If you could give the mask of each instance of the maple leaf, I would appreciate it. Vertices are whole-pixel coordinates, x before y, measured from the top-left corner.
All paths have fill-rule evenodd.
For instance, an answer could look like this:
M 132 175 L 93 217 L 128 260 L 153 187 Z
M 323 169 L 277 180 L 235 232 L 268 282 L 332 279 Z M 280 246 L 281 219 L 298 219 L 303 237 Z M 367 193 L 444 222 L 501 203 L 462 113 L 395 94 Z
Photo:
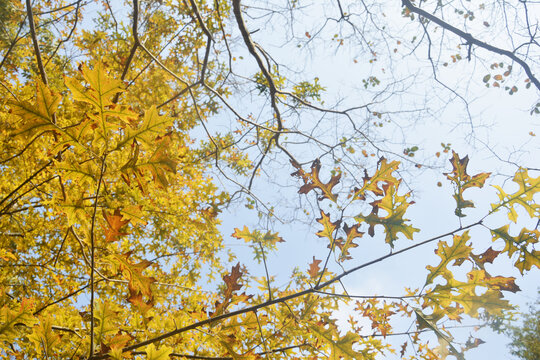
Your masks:
M 468 155 L 461 159 L 460 159 L 458 154 L 453 151 L 452 158 L 450 161 L 453 167 L 452 172 L 445 174 L 448 179 L 453 182 L 456 190 L 453 196 L 456 201 L 457 205 L 454 213 L 459 217 L 467 216 L 461 211 L 465 208 L 473 208 L 474 204 L 472 201 L 463 199 L 463 192 L 467 189 L 473 187 L 482 188 L 486 180 L 490 175 L 492 173 L 481 173 L 477 174 L 472 177 L 467 174 L 467 167 L 469 160 Z
M 313 261 L 310 265 L 309 263 L 309 268 L 308 273 L 312 279 L 316 277 L 317 277 L 318 274 L 320 270 L 319 264 L 323 261 L 321 260 L 316 260 L 314 256 L 313 257 Z
M 377 164 L 377 168 L 373 176 L 370 177 L 364 168 L 363 186 L 359 189 L 355 189 L 353 199 L 358 199 L 365 200 L 365 192 L 370 191 L 374 194 L 378 196 L 383 195 L 384 191 L 379 186 L 380 181 L 387 185 L 396 184 L 398 183 L 398 179 L 393 176 L 393 172 L 399 168 L 400 162 L 398 161 L 393 161 L 389 163 L 387 161 L 384 157 L 381 157 Z
M 408 239 L 413 240 L 413 234 L 419 230 L 410 225 L 405 224 L 409 220 L 403 218 L 408 207 L 415 202 L 409 202 L 407 201 L 410 196 L 410 193 L 400 196 L 397 191 L 400 181 L 396 183 L 384 183 L 383 190 L 384 197 L 371 203 L 372 207 L 372 211 L 369 215 L 365 216 L 361 214 L 354 218 L 359 222 L 366 222 L 369 226 L 368 233 L 372 238 L 375 233 L 374 229 L 376 225 L 382 225 L 386 234 L 385 241 L 393 247 L 398 233 L 403 233 Z M 388 214 L 385 216 L 379 216 L 379 209 L 383 210 Z
M 331 201 L 336 202 L 337 200 L 337 195 L 332 193 L 332 189 L 338 184 L 341 177 L 340 173 L 332 176 L 328 183 L 324 183 L 319 179 L 321 165 L 319 159 L 316 159 L 311 166 L 311 173 L 306 173 L 297 162 L 291 161 L 291 164 L 298 170 L 290 175 L 301 178 L 304 181 L 304 185 L 301 186 L 298 193 L 302 194 L 306 194 L 313 190 L 317 188 L 322 191 L 322 198 L 330 199 Z
M 103 215 L 108 225 L 107 227 L 101 225 L 105 232 L 105 238 L 106 242 L 110 242 L 117 241 L 120 237 L 129 234 L 120 230 L 131 221 L 129 220 L 123 220 L 123 216 L 119 209 L 115 209 L 114 213 L 110 214 L 103 210 Z
M 59 104 L 62 98 L 60 95 L 52 91 L 42 82 L 38 80 L 36 83 L 36 99 L 33 104 L 27 101 L 17 102 L 19 101 L 10 101 L 9 104 L 12 109 L 12 113 L 22 118 L 22 124 L 18 125 L 18 130 L 15 136 L 23 134 L 27 137 L 32 136 L 39 132 L 59 129 L 54 122 L 54 115 Z
M 514 175 L 513 182 L 519 185 L 519 190 L 512 194 L 507 194 L 500 186 L 494 185 L 497 190 L 500 201 L 499 203 L 493 203 L 491 213 L 497 212 L 497 211 L 505 207 L 508 211 L 508 219 L 516 223 L 518 215 L 514 207 L 514 206 L 519 205 L 528 213 L 531 218 L 536 218 L 540 217 L 540 206 L 534 202 L 534 195 L 540 191 L 540 176 L 536 178 L 530 177 L 526 168 L 519 168 Z

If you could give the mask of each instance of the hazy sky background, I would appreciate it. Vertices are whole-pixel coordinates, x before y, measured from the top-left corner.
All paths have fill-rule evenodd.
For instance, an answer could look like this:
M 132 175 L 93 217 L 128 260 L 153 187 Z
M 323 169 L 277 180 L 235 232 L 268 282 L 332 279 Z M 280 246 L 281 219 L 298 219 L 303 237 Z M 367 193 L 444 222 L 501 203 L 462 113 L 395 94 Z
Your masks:
M 502 89 L 486 88 L 482 80 L 492 63 L 507 60 L 476 48 L 471 62 L 464 60 L 455 63 L 441 55 L 437 73 L 439 79 L 457 92 L 458 96 L 434 81 L 426 45 L 404 44 L 404 39 L 411 38 L 407 30 L 418 31 L 417 24 L 401 17 L 399 2 L 384 2 L 389 6 L 384 8 L 389 34 L 394 27 L 396 39 L 386 39 L 387 44 L 395 43 L 396 52 L 390 60 L 383 52 L 375 63 L 369 63 L 370 56 L 355 47 L 354 40 L 346 41 L 343 47 L 328 40 L 337 29 L 331 25 L 309 44 L 286 38 L 282 29 L 292 29 L 272 23 L 280 16 L 247 20 L 249 31 L 258 29 L 253 38 L 290 72 L 298 71 L 298 78 L 309 80 L 318 77 L 327 90 L 324 96 L 326 107 L 338 102 L 341 109 L 364 104 L 393 77 L 401 81 L 392 88 L 397 92 L 374 109 L 396 111 L 376 134 L 382 146 L 399 154 L 408 144 L 420 147 L 416 159 L 421 159 L 436 167 L 417 174 L 405 171 L 402 175 L 413 192 L 416 203 L 409 208 L 406 216 L 421 232 L 415 235 L 416 242 L 459 228 L 458 218 L 454 215 L 455 203 L 452 186 L 442 173 L 450 171 L 449 154 L 436 158 L 434 153 L 441 150 L 441 143 L 451 143 L 451 147 L 462 156 L 470 155 L 468 173 L 492 172 L 491 183 L 502 184 L 509 193 L 518 187 L 507 179 L 517 168 L 499 160 L 497 156 L 525 166 L 537 168 L 540 155 L 538 138 L 528 133 L 540 134 L 538 116 L 529 115 L 530 108 L 538 100 L 538 92 L 533 89 L 527 90 L 519 83 L 519 91 L 511 96 Z M 427 274 L 426 265 L 436 265 L 439 259 L 434 253 L 437 241 L 350 275 L 344 281 L 348 293 L 359 295 L 402 295 L 404 287 L 422 287 Z M 313 228 L 297 223 L 281 225 L 276 223 L 274 227 L 287 242 L 279 245 L 279 251 L 268 256 L 269 272 L 278 276 L 274 284 L 285 284 L 290 271 L 295 267 L 306 270 L 313 257 L 325 259 L 327 251 L 325 241 L 313 234 L 319 229 L 316 223 Z M 526 304 L 535 301 L 540 278 L 540 272 L 536 268 L 523 278 L 510 262 L 499 259 L 485 268 L 493 275 L 514 276 L 522 291 L 515 294 L 507 293 L 506 298 L 526 311 Z M 485 329 L 475 334 L 471 328 L 456 332 L 464 342 L 469 332 L 487 343 L 466 353 L 467 360 L 512 359 L 506 346 L 508 339 Z M 271 203 L 285 199 L 298 204 L 296 188 L 268 187 L 263 180 L 290 185 L 295 181 L 289 174 L 295 170 L 284 161 L 280 170 L 270 171 L 253 192 Z M 373 239 L 366 234 L 358 241 L 359 247 L 351 251 L 354 260 L 344 263 L 346 269 L 387 253 L 390 247 L 384 243 L 382 229 L 376 228 L 376 235 Z M 464 225 L 474 222 L 490 211 L 490 203 L 497 201 L 496 191 L 492 186 L 465 191 L 465 198 L 474 200 L 476 209 L 465 209 Z M 321 16 L 331 16 L 321 7 L 314 6 L 305 11 L 307 15 L 295 17 L 294 30 L 297 34 L 308 33 L 315 37 L 317 27 L 313 25 Z M 225 215 L 222 227 L 224 235 L 231 234 L 235 228 L 258 221 L 253 213 L 236 209 Z M 487 229 L 473 229 L 471 233 L 477 254 L 491 246 L 501 250 L 501 244 L 493 244 Z M 235 68 L 246 74 L 255 72 L 254 61 L 247 53 Z M 226 237 L 226 242 L 241 255 L 241 261 L 250 256 L 249 250 L 242 250 L 241 241 Z M 244 97 L 237 105 L 245 108 L 244 112 L 258 113 L 258 99 L 250 101 Z M 381 79 L 380 87 L 365 89 L 361 80 L 373 74 Z M 485 223 L 501 224 L 507 216 L 501 212 Z M 346 329 L 347 308 L 343 307 L 336 315 Z M 301 120 L 305 124 L 313 124 L 320 119 L 315 115 L 304 115 Z M 446 41 L 455 47 L 463 41 L 452 35 L 447 35 Z M 396 242 L 396 249 L 412 244 L 411 240 L 401 239 Z M 340 128 L 340 122 L 329 119 L 325 126 Z M 261 266 L 250 275 L 263 277 L 265 269 Z M 357 111 L 355 121 L 365 122 L 364 114 Z M 515 67 L 516 79 L 523 81 L 524 75 Z M 499 36 L 498 46 L 505 47 L 505 36 Z M 534 228 L 536 220 L 525 221 L 529 228 Z M 329 179 L 329 169 L 323 167 L 324 179 Z M 395 339 L 396 348 L 408 338 Z M 407 329 L 408 323 L 402 328 L 395 327 L 396 332 Z M 308 159 L 311 153 L 297 155 Z M 340 272 L 334 264 L 330 269 Z M 398 159 L 387 154 L 389 160 Z M 447 60 L 450 66 L 442 65 Z M 388 359 L 399 358 L 389 355 Z M 459 96 L 467 100 L 467 105 Z M 436 185 L 440 180 L 442 187 Z

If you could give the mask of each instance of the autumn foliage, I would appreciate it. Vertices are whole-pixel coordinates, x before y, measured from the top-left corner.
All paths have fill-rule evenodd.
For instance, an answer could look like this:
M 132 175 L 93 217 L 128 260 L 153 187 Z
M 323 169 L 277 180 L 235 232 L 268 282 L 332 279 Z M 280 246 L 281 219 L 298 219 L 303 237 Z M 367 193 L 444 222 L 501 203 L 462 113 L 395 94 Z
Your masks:
M 469 158 L 452 151 L 445 176 L 454 189 L 455 213 L 460 225 L 428 238 L 408 219 L 407 210 L 416 203 L 399 170 L 404 165 L 390 154 L 370 157 L 361 178 L 354 186 L 344 180 L 346 171 L 318 159 L 302 163 L 279 142 L 289 132 L 279 108 L 292 98 L 298 108 L 308 107 L 322 89 L 308 82 L 287 93 L 278 75 L 262 61 L 246 33 L 239 2 L 189 1 L 183 2 L 134 2 L 128 16 L 119 22 L 105 0 L 93 28 L 82 24 L 86 2 L 45 1 L 35 5 L 16 4 L 2 13 L 14 34 L 20 26 L 28 34 L 2 41 L 0 161 L 0 356 L 11 359 L 162 359 L 175 358 L 210 359 L 374 359 L 394 352 L 403 358 L 443 359 L 450 355 L 463 360 L 463 353 L 481 342 L 473 337 L 465 344 L 455 344 L 450 325 L 472 317 L 482 321 L 503 316 L 512 306 L 503 294 L 519 291 L 514 278 L 489 273 L 486 265 L 506 257 L 522 275 L 540 266 L 540 253 L 535 248 L 540 231 L 521 226 L 521 217 L 539 217 L 540 177 L 530 176 L 528 168 L 517 168 L 510 185 L 489 187 L 490 173 L 468 174 Z M 288 240 L 270 228 L 239 226 L 232 235 L 220 233 L 220 212 L 235 201 L 236 191 L 246 194 L 248 207 L 253 207 L 252 181 L 256 181 L 264 160 L 253 161 L 253 151 L 240 145 L 243 140 L 255 142 L 263 159 L 273 153 L 285 154 L 288 161 L 284 174 L 294 180 L 298 195 L 313 202 L 319 211 L 312 217 L 314 245 L 326 249 L 327 257 L 299 264 L 286 285 L 275 284 L 267 266 L 268 256 Z M 261 68 L 253 84 L 272 104 L 273 120 L 263 123 L 238 115 L 238 129 L 220 135 L 210 132 L 212 115 L 230 109 L 226 100 L 238 85 L 227 81 L 230 68 L 218 55 L 227 52 L 231 18 L 239 24 L 240 39 Z M 434 248 L 438 260 L 427 264 L 423 286 L 389 298 L 370 294 L 356 298 L 339 284 L 345 276 L 422 246 Z M 485 216 L 461 223 L 475 203 L 466 190 L 476 188 L 499 196 Z M 238 258 L 224 246 L 224 239 L 234 239 L 252 248 L 254 260 Z M 504 246 L 477 249 L 470 230 L 477 229 Z M 347 331 L 339 327 L 334 314 L 345 302 L 354 306 Z M 398 346 L 391 340 L 397 320 L 412 324 Z M 370 242 L 385 242 L 389 254 L 369 259 Z M 256 279 L 249 274 L 252 264 L 264 264 L 265 276 Z M 508 214 L 494 226 L 485 222 L 498 213 Z M 371 324 L 368 336 L 358 323 L 359 317 Z M 53 35 L 56 26 L 62 25 L 60 40 Z M 247 179 L 244 185 L 234 180 L 231 174 Z M 341 271 L 330 270 L 330 263 L 337 263 Z M 233 190 L 222 184 L 228 180 L 235 186 Z M 272 218 L 274 209 L 267 209 L 266 215 Z

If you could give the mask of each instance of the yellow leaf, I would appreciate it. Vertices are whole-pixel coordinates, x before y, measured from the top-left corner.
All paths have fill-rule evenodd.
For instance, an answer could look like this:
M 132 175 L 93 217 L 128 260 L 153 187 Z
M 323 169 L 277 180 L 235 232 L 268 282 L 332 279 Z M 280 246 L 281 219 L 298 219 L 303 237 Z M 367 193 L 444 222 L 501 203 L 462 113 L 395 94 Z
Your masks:
M 456 200 L 457 206 L 454 213 L 459 217 L 463 217 L 467 216 L 461 211 L 465 208 L 469 208 L 474 207 L 474 202 L 463 199 L 463 193 L 466 189 L 474 187 L 482 188 L 486 180 L 490 175 L 490 173 L 481 173 L 471 176 L 467 174 L 467 167 L 469 160 L 468 155 L 461 159 L 460 159 L 458 154 L 453 151 L 451 162 L 453 169 L 451 173 L 445 173 L 448 179 L 453 182 L 455 189 L 454 199 Z
M 521 206 L 529 215 L 532 218 L 536 218 L 540 217 L 540 205 L 536 204 L 533 197 L 540 191 L 540 176 L 536 178 L 530 177 L 527 169 L 521 168 L 516 171 L 516 172 L 512 181 L 519 185 L 519 190 L 512 194 L 507 194 L 501 187 L 494 185 L 497 190 L 500 201 L 491 205 L 492 207 L 491 213 L 496 212 L 503 208 L 508 209 L 508 218 L 516 224 L 518 215 L 514 207 L 517 205 Z
M 32 327 L 37 320 L 33 315 L 33 306 L 30 300 L 24 299 L 17 310 L 12 310 L 5 304 L 0 310 L 0 342 L 4 342 L 11 343 L 16 338 L 23 335 L 21 331 L 22 328 L 17 325 L 22 324 L 28 327 Z
M 172 353 L 172 349 L 166 346 L 161 346 L 159 350 L 156 348 L 154 344 L 149 344 L 145 349 L 146 355 L 146 359 L 149 360 L 170 360 L 169 355 Z
M 18 128 L 15 136 L 23 134 L 27 137 L 30 137 L 39 132 L 59 129 L 54 123 L 54 115 L 62 97 L 52 91 L 41 81 L 36 81 L 36 99 L 33 104 L 29 102 L 25 101 L 20 102 L 14 101 L 9 102 L 12 109 L 12 113 L 22 118 L 22 124 Z

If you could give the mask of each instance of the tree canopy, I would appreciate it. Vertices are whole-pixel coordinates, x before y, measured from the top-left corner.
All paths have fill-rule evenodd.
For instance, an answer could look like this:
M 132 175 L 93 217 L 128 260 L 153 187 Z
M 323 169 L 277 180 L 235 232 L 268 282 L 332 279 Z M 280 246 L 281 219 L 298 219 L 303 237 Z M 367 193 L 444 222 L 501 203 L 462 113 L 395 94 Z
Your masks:
M 540 309 L 538 308 L 539 300 L 537 300 L 535 306 L 531 305 L 529 312 L 522 314 L 523 318 L 523 323 L 519 326 L 513 326 L 509 329 L 509 333 L 512 339 L 511 344 L 510 342 L 511 353 L 521 359 L 528 360 L 537 359 L 540 355 L 540 339 L 539 335 L 540 331 Z
M 448 2 L 279 1 L 135 0 L 121 5 L 107 0 L 0 2 L 0 93 L 0 356 L 12 359 L 46 358 L 51 359 L 374 359 L 392 355 L 407 359 L 464 359 L 464 353 L 484 342 L 472 335 L 464 342 L 455 337 L 454 328 L 467 321 L 479 326 L 506 316 L 514 307 L 504 294 L 520 291 L 515 275 L 537 275 L 540 262 L 538 243 L 540 177 L 527 143 L 508 143 L 513 152 L 499 151 L 485 142 L 483 121 L 472 107 L 477 93 L 528 101 L 520 114 L 537 120 L 540 111 L 535 3 L 524 2 L 475 4 Z M 344 283 L 348 277 L 425 248 L 435 250 L 436 258 L 417 258 L 425 277 L 403 284 L 400 294 L 354 293 Z M 457 113 L 455 126 L 466 140 L 491 151 L 502 167 L 475 171 L 483 163 L 434 135 L 437 148 L 415 142 L 415 126 L 437 120 L 448 109 Z M 423 215 L 428 220 L 450 210 L 444 225 L 435 235 L 411 220 L 410 209 L 422 200 L 414 178 L 427 171 L 436 174 L 443 198 L 454 199 Z M 294 263 L 291 273 L 284 274 L 268 263 L 290 239 L 281 234 L 281 223 L 311 230 L 312 248 L 301 249 L 312 261 Z M 338 75 L 344 58 L 359 70 L 356 87 L 340 93 L 330 85 L 344 86 L 353 74 Z M 247 258 L 227 243 L 233 240 L 250 248 L 254 258 Z M 227 212 L 237 216 L 233 234 L 223 232 Z M 351 308 L 347 326 L 341 325 L 335 315 L 345 306 Z M 242 217 L 244 205 L 259 221 L 250 223 Z M 310 73 L 321 63 L 329 74 Z M 491 196 L 488 207 L 475 206 Z M 535 132 L 524 135 L 534 143 Z

